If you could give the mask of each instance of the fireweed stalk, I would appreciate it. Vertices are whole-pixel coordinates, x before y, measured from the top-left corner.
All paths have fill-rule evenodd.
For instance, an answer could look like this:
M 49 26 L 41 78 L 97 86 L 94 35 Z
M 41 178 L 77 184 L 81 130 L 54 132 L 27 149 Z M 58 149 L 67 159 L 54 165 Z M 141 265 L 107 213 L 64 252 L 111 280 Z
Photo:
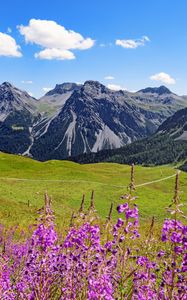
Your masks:
M 175 191 L 173 200 L 168 210 L 174 218 L 172 219 L 166 219 L 163 225 L 162 234 L 162 240 L 166 245 L 169 256 L 169 260 L 164 262 L 165 269 L 162 275 L 163 280 L 162 281 L 160 289 L 160 296 L 164 299 L 187 299 L 187 226 L 183 225 L 181 221 L 177 220 L 179 216 L 185 217 L 183 213 L 180 209 L 181 205 L 180 203 L 179 190 L 179 171 L 176 176 L 175 187 Z M 164 251 L 162 255 L 164 258 Z
M 73 214 L 67 234 L 64 239 L 58 237 L 56 230 L 54 214 L 51 207 L 51 199 L 45 193 L 45 203 L 40 212 L 36 227 L 31 237 L 27 238 L 23 235 L 19 242 L 14 239 L 15 230 L 11 229 L 9 233 L 0 225 L 0 299 L 5 300 L 87 300 L 114 300 L 118 299 L 133 300 L 172 300 L 187 300 L 187 227 L 178 218 L 181 214 L 179 200 L 179 177 L 177 173 L 174 199 L 170 208 L 174 218 L 165 220 L 163 226 L 161 239 L 156 241 L 160 248 L 156 247 L 153 229 L 155 220 L 152 220 L 149 232 L 141 247 L 139 228 L 139 217 L 138 206 L 133 202 L 137 199 L 132 194 L 135 188 L 134 171 L 134 165 L 131 170 L 131 182 L 129 192 L 120 198 L 125 202 L 117 207 L 119 217 L 116 223 L 112 223 L 112 206 L 106 223 L 101 224 L 95 209 L 94 192 L 92 192 L 90 208 L 87 213 L 84 208 L 84 195 L 81 203 L 81 207 L 78 212 Z

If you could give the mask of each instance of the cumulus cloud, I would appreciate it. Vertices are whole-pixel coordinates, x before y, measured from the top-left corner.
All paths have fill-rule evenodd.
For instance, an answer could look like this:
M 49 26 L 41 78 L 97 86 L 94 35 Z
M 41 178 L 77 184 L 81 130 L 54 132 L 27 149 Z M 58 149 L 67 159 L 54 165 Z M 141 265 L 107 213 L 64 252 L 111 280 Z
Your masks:
M 14 38 L 9 35 L 5 33 L 0 32 L 0 56 L 18 57 L 22 57 L 21 48 L 19 45 L 18 46 Z
M 26 84 L 33 84 L 33 81 L 31 80 L 22 80 L 21 83 Z
M 51 90 L 53 89 L 50 87 L 43 87 L 42 90 L 46 93 L 50 91 Z
M 37 53 L 35 53 L 35 58 L 50 60 L 56 59 L 57 60 L 70 60 L 75 59 L 75 55 L 71 51 L 67 50 L 63 50 L 54 48 L 50 49 L 51 48 L 47 48 Z
M 121 39 L 116 40 L 116 45 L 120 46 L 127 49 L 134 49 L 140 46 L 144 46 L 146 42 L 148 42 L 151 40 L 146 36 L 144 36 L 140 39 L 133 39 L 119 40 Z
M 114 77 L 109 75 L 110 76 L 105 76 L 104 79 L 107 80 L 114 80 L 115 78 Z
M 112 90 L 117 91 L 121 90 L 125 90 L 127 89 L 120 86 L 121 85 L 112 84 L 108 84 L 107 87 Z
M 150 79 L 155 81 L 159 81 L 166 84 L 175 84 L 176 82 L 177 81 L 168 74 L 167 73 L 161 72 L 162 73 L 158 73 L 156 74 L 151 76 Z
M 77 49 L 81 50 L 85 50 L 90 48 L 94 46 L 95 41 L 90 38 L 84 38 L 81 34 L 76 32 L 72 30 L 68 30 L 64 27 L 54 22 L 56 21 L 31 19 L 27 27 L 22 25 L 18 26 L 20 33 L 24 36 L 26 43 L 30 43 L 38 45 L 44 48 L 44 50 L 40 52 L 35 54 L 35 57 L 42 59 L 74 59 L 75 57 L 73 53 L 68 50 L 73 50 Z

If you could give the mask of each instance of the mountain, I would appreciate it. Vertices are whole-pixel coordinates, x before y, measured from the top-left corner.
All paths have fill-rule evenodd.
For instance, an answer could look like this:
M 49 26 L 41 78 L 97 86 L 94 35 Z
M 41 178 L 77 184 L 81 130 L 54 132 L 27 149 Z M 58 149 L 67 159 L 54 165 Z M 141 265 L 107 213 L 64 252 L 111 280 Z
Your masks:
M 50 123 L 45 134 L 37 138 L 31 150 L 32 156 L 40 160 L 59 159 L 64 159 L 70 156 L 74 156 L 79 154 L 91 152 L 96 152 L 102 149 L 109 149 L 118 148 L 137 140 L 152 134 L 165 119 L 180 107 L 184 107 L 184 100 L 177 98 L 174 105 L 174 99 L 177 97 L 171 93 L 172 103 L 170 106 L 159 103 L 163 101 L 163 97 L 154 95 L 158 102 L 152 100 L 150 93 L 143 98 L 143 92 L 137 93 L 131 93 L 124 91 L 113 91 L 96 81 L 87 81 L 76 89 L 65 102 L 63 107 Z M 168 94 L 165 95 L 168 99 Z
M 147 104 L 151 104 L 158 107 L 158 109 L 164 110 L 168 109 L 169 115 L 171 111 L 176 112 L 175 107 L 179 108 L 178 109 L 182 108 L 186 106 L 186 100 L 185 96 L 179 96 L 171 92 L 168 88 L 164 86 L 159 86 L 161 87 L 150 87 L 140 90 L 132 96 L 136 99 L 136 100 Z
M 39 119 L 39 115 L 37 109 L 37 100 L 30 96 L 27 92 L 19 90 L 8 82 L 4 82 L 0 87 L 0 147 L 1 151 L 5 151 L 13 153 L 22 153 L 29 147 L 30 143 L 30 136 L 34 125 L 37 121 Z
M 58 108 L 62 108 L 62 107 L 65 103 L 67 99 L 71 96 L 73 92 L 78 90 L 82 87 L 81 86 L 80 84 L 66 82 L 66 83 L 61 84 L 57 84 L 54 89 L 53 89 L 48 92 L 39 100 L 40 104 L 40 108 L 44 110 L 43 111 L 48 113 L 49 114 L 56 111 Z
M 139 89 L 139 93 L 149 94 L 153 94 L 160 95 L 158 96 L 169 94 L 167 95 L 172 95 L 172 93 L 168 88 L 164 86 L 159 86 L 161 87 L 156 87 L 154 88 L 150 87 L 140 90 Z
M 178 111 L 164 122 L 159 127 L 155 134 L 150 137 L 143 139 L 124 147 L 117 149 L 101 151 L 97 153 L 92 153 L 78 156 L 71 159 L 77 162 L 84 163 L 101 162 L 106 161 L 122 163 L 134 163 L 148 165 L 158 165 L 172 163 L 177 163 L 186 162 L 182 165 L 181 169 L 187 171 L 187 112 L 187 108 Z
M 11 112 L 16 111 L 26 111 L 34 115 L 36 108 L 36 101 L 37 100 L 32 97 L 26 92 L 18 89 L 9 83 L 8 82 L 4 82 L 0 87 L 0 121 L 3 122 Z
M 81 85 L 73 83 L 69 83 L 57 84 L 54 88 L 41 98 L 37 100 L 30 96 L 25 92 L 18 89 L 7 82 L 0 85 L 0 150 L 30 156 L 38 160 L 63 159 L 85 153 L 96 152 L 105 149 L 115 149 L 152 135 L 164 121 L 176 111 L 187 106 L 187 102 L 184 96 L 178 96 L 165 87 L 143 89 L 135 93 L 131 93 L 127 91 L 114 91 L 109 89 L 99 82 L 90 80 Z

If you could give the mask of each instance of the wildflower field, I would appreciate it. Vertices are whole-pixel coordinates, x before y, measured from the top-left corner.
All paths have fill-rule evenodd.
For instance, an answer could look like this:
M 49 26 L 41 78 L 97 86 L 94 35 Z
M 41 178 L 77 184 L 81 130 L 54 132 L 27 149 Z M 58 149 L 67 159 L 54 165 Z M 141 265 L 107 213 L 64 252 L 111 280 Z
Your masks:
M 185 201 L 184 182 L 185 174 L 176 172 L 173 168 L 169 167 L 147 169 L 133 166 L 105 165 L 80 166 L 66 162 L 47 162 L 43 171 L 39 163 L 17 157 L 17 164 L 11 165 L 11 156 L 2 154 L 1 159 L 2 172 L 1 187 L 1 209 L 2 221 L 0 227 L 0 299 L 5 300 L 22 299 L 37 300 L 76 299 L 80 300 L 145 299 L 165 300 L 176 299 L 187 300 L 187 226 Z M 64 182 L 50 181 L 16 181 L 16 178 L 39 179 L 46 179 L 46 169 L 48 177 L 58 179 L 61 172 L 71 179 L 78 180 L 71 182 L 71 188 L 67 193 L 74 195 L 69 201 L 65 197 Z M 49 188 L 50 193 L 45 192 L 43 205 L 41 193 L 35 195 L 37 182 L 37 189 Z M 59 186 L 62 200 L 55 203 L 55 195 L 50 196 Z M 169 180 L 156 181 L 162 176 Z M 147 185 L 141 184 L 150 182 L 155 182 Z M 107 185 L 97 184 L 101 181 Z M 84 181 L 92 182 L 93 186 Z M 89 191 L 89 197 L 85 195 Z M 12 211 L 14 203 L 16 207 Z M 80 193 L 75 197 L 76 192 Z

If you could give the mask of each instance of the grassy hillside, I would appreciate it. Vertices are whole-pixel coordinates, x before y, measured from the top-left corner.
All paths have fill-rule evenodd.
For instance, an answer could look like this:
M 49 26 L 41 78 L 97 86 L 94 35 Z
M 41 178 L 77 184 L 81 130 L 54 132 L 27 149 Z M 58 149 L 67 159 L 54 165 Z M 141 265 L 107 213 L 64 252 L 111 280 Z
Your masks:
M 111 201 L 116 204 L 121 203 L 120 196 L 126 193 L 130 178 L 130 167 L 126 165 L 122 165 L 110 163 L 105 163 L 86 165 L 80 165 L 76 163 L 65 161 L 51 161 L 42 163 L 24 157 L 0 153 L 0 223 L 7 225 L 12 225 L 19 224 L 24 228 L 30 224 L 33 224 L 37 214 L 37 210 L 43 205 L 43 195 L 46 189 L 53 199 L 53 205 L 59 226 L 62 227 L 64 222 L 69 222 L 72 210 L 77 209 L 80 205 L 82 194 L 85 193 L 86 197 L 86 205 L 89 206 L 91 191 L 95 190 L 95 200 L 96 208 L 100 216 L 105 217 L 108 213 Z M 145 186 L 137 187 L 135 194 L 139 197 L 137 201 L 140 208 L 140 218 L 145 224 L 154 215 L 159 223 L 166 216 L 165 207 L 170 203 L 173 196 L 174 177 L 167 180 L 153 183 Z M 151 167 L 147 168 L 138 166 L 135 169 L 135 176 L 137 185 L 166 177 L 175 174 L 176 170 L 171 166 Z M 182 172 L 180 177 L 182 202 L 187 204 L 187 174 Z M 18 180 L 16 179 L 28 179 L 26 180 Z M 27 205 L 29 200 L 30 206 Z

